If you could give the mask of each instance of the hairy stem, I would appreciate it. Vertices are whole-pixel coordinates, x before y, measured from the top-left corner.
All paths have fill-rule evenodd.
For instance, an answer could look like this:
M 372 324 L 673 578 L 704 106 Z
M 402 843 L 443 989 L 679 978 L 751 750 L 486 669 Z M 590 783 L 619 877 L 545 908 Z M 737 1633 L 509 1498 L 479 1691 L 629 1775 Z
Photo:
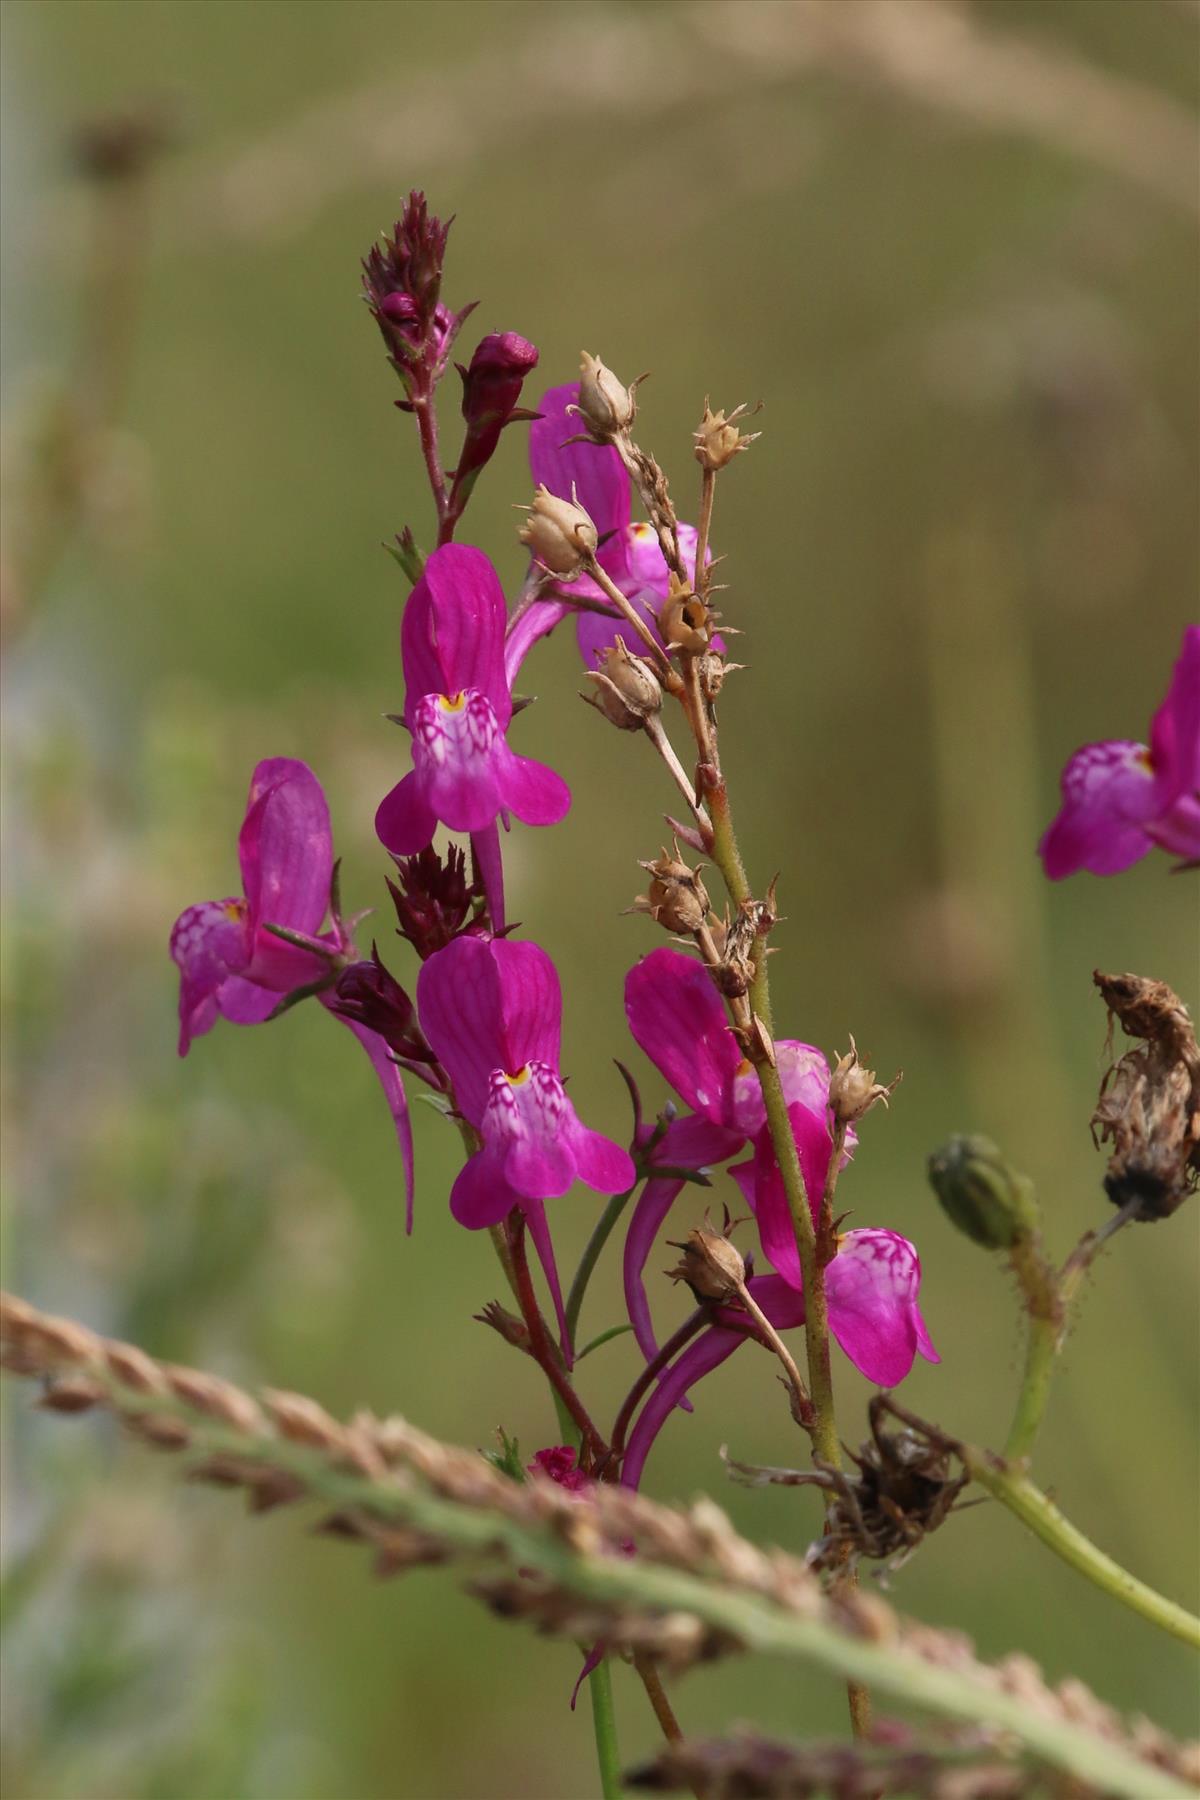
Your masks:
M 413 398 L 412 406 L 418 427 L 419 440 L 438 519 L 438 545 L 448 541 L 442 534 L 448 511 L 448 499 L 440 455 L 436 409 L 432 393 Z
M 1100 1589 L 1144 1618 L 1195 1649 L 1200 1649 L 1200 1619 L 1146 1585 L 1093 1544 L 1024 1473 L 1012 1468 L 991 1452 L 963 1445 L 963 1461 L 974 1479 L 1028 1526 L 1051 1550 Z
M 824 1278 L 810 1206 L 778 1070 L 772 1063 L 760 1062 L 757 1068 L 767 1114 L 768 1127 L 790 1209 L 801 1266 L 805 1307 L 805 1332 L 810 1394 L 815 1415 L 811 1433 L 816 1454 L 833 1467 L 841 1467 L 841 1449 L 836 1426 L 829 1345 L 827 1304 Z

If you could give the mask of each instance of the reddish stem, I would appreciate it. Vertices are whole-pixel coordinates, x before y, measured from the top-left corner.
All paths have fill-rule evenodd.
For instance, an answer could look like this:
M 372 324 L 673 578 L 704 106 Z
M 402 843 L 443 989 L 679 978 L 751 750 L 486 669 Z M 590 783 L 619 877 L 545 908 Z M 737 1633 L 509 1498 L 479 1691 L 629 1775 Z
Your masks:
M 609 1456 L 608 1447 L 596 1428 L 555 1352 L 538 1305 L 525 1248 L 525 1219 L 518 1209 L 514 1209 L 506 1222 L 505 1229 L 513 1266 L 515 1294 L 530 1337 L 530 1351 L 557 1393 L 581 1433 L 584 1447 L 593 1466 L 604 1462 Z
M 449 510 L 444 471 L 441 464 L 436 410 L 431 392 L 412 399 L 412 407 L 417 423 L 422 452 L 439 522 L 438 545 L 448 542 L 453 530 L 453 520 L 447 535 L 443 536 Z

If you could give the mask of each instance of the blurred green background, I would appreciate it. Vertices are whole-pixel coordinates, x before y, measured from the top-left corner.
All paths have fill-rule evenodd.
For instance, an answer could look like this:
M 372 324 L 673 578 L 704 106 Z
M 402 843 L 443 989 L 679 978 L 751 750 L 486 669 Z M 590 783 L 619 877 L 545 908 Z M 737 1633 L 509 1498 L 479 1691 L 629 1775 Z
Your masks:
M 482 300 L 472 331 L 516 328 L 540 345 L 545 384 L 573 378 L 582 344 L 629 377 L 650 366 L 641 432 L 694 517 L 689 436 L 703 402 L 765 401 L 762 442 L 721 482 L 714 531 L 743 662 L 721 701 L 724 751 L 753 878 L 782 870 L 775 1006 L 787 1032 L 906 1073 L 890 1114 L 872 1116 L 841 1192 L 857 1223 L 897 1227 L 923 1252 L 925 1309 L 944 1364 L 914 1372 L 904 1397 L 958 1431 L 995 1441 L 1004 1430 L 1022 1348 L 1013 1295 L 1001 1270 L 949 1230 L 925 1187 L 924 1157 L 954 1129 L 987 1130 L 1038 1180 L 1058 1252 L 1106 1214 L 1087 1124 L 1105 1057 L 1093 966 L 1153 973 L 1198 1000 L 1196 883 L 1152 859 L 1118 879 L 1045 884 L 1033 853 L 1068 752 L 1088 738 L 1145 735 L 1197 594 L 1196 8 L 1169 0 L 733 0 L 705 4 L 9 3 L 2 9 L 6 480 L 6 1286 L 166 1356 L 314 1393 L 333 1409 L 397 1409 L 448 1439 L 484 1445 L 502 1424 L 531 1452 L 555 1433 L 535 1371 L 470 1320 L 500 1283 L 489 1244 L 448 1219 L 457 1140 L 417 1106 L 418 1228 L 407 1242 L 391 1126 L 364 1063 L 315 1006 L 255 1032 L 222 1027 L 178 1063 L 167 931 L 184 904 L 236 886 L 235 836 L 255 759 L 303 755 L 328 788 L 350 907 L 387 905 L 371 817 L 406 754 L 382 713 L 399 705 L 401 576 L 379 546 L 406 522 L 429 537 L 419 464 L 376 333 L 357 297 L 357 260 L 415 185 L 456 214 L 445 297 Z M 358 1554 L 190 1488 L 100 1424 L 43 1421 L 13 1392 L 7 1414 L 5 1793 L 20 1800 L 400 1800 L 511 1795 L 567 1800 L 593 1792 L 589 1719 L 567 1710 L 575 1653 L 498 1624 L 435 1572 L 378 1584 Z M 1145 1580 L 1195 1603 L 1196 1367 L 1195 1212 L 1123 1235 L 1098 1266 L 1060 1374 L 1038 1466 L 1072 1518 Z M 510 840 L 511 911 L 557 958 L 567 991 L 565 1063 L 583 1116 L 621 1134 L 622 972 L 656 940 L 628 906 L 672 800 L 647 752 L 580 708 L 574 642 L 560 633 L 530 663 L 519 748 L 554 763 L 576 794 L 566 825 Z M 993 1506 L 964 1513 L 892 1582 L 902 1608 L 970 1631 L 987 1655 L 1016 1647 L 1185 1733 L 1197 1723 L 1188 1654 L 1086 1586 Z M 713 1490 L 747 1533 L 802 1548 L 817 1523 L 810 1498 L 730 1488 L 715 1453 L 786 1462 L 798 1447 L 767 1364 L 743 1353 L 665 1431 L 646 1486 L 662 1498 Z M 675 1695 L 684 1726 L 707 1730 L 743 1717 L 785 1734 L 844 1728 L 836 1685 L 781 1665 L 732 1661 L 686 1677 Z M 81 118 L 149 104 L 177 135 L 138 217 L 75 174 L 63 145 Z M 523 571 L 510 506 L 528 495 L 523 435 L 514 427 L 476 493 L 467 526 L 514 589 Z M 588 1397 L 609 1416 L 636 1367 L 627 1337 L 583 1367 Z M 656 1739 L 632 1672 L 616 1668 L 622 1746 L 630 1761 Z M 599 1203 L 581 1189 L 553 1209 L 561 1266 L 570 1271 Z M 842 1432 L 860 1435 L 868 1389 L 839 1361 Z M 613 1266 L 594 1283 L 585 1329 L 621 1316 Z

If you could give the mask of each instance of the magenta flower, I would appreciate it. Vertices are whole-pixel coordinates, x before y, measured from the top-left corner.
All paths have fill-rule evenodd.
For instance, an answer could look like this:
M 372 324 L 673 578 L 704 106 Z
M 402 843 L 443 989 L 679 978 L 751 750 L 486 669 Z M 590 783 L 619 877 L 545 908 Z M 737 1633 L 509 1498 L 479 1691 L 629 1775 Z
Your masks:
M 533 942 L 462 935 L 425 962 L 418 978 L 418 1012 L 422 1030 L 451 1080 L 459 1111 L 481 1138 L 481 1148 L 470 1156 L 453 1186 L 450 1203 L 455 1220 L 473 1230 L 499 1224 L 515 1206 L 523 1211 L 549 1283 L 565 1338 L 565 1324 L 544 1207 L 545 1200 L 562 1196 L 577 1179 L 605 1195 L 633 1187 L 635 1168 L 626 1150 L 580 1123 L 560 1077 L 561 990 L 550 956 Z
M 238 846 L 243 895 L 192 905 L 179 916 L 171 932 L 170 953 L 180 972 L 179 1055 L 186 1056 L 193 1040 L 211 1030 L 219 1016 L 239 1025 L 265 1022 L 288 1000 L 314 994 L 336 1015 L 335 982 L 354 952 L 339 918 L 330 932 L 321 932 L 330 904 L 334 867 L 329 811 L 321 785 L 304 762 L 277 757 L 259 763 L 253 774 Z M 367 1051 L 384 1090 L 395 1124 L 405 1170 L 408 1226 L 412 1221 L 412 1138 L 401 1075 L 383 1037 L 356 1020 L 344 1020 Z M 310 944 L 283 941 L 269 929 L 273 925 Z
M 592 519 L 602 540 L 597 560 L 616 586 L 642 610 L 657 636 L 656 615 L 668 593 L 669 572 L 654 529 L 648 523 L 631 523 L 632 484 L 615 448 L 586 441 L 567 443 L 582 432 L 581 420 L 566 409 L 578 402 L 578 382 L 549 389 L 538 402 L 540 417 L 530 428 L 530 461 L 534 484 L 544 484 L 553 495 L 570 500 L 573 490 Z M 586 575 L 570 583 L 572 596 L 600 604 L 607 612 L 579 611 L 577 617 L 578 644 L 586 666 L 594 668 L 598 653 L 620 636 L 635 653 L 643 648 L 633 628 L 617 617 L 602 589 Z M 534 642 L 549 632 L 572 608 L 563 602 L 540 602 L 523 614 L 508 643 L 506 660 L 511 680 Z M 680 525 L 680 549 L 686 567 L 693 573 L 698 534 L 692 526 Z
M 505 600 L 496 572 L 482 551 L 451 543 L 433 552 L 405 607 L 400 635 L 406 690 L 403 720 L 412 737 L 413 769 L 383 798 L 376 815 L 376 833 L 395 857 L 412 856 L 430 845 L 439 821 L 451 830 L 470 833 L 479 853 L 495 843 L 496 821 L 512 814 L 531 826 L 557 823 L 569 809 L 571 795 L 564 781 L 544 764 L 514 754 L 506 738 L 512 715 L 512 696 L 504 665 Z M 488 896 L 495 902 L 500 870 L 498 853 L 481 858 L 493 877 Z M 502 925 L 502 906 L 493 905 L 493 924 Z
M 1038 846 L 1047 876 L 1057 881 L 1082 869 L 1101 876 L 1122 872 L 1157 846 L 1189 862 L 1200 860 L 1200 624 L 1187 626 L 1168 692 L 1152 721 L 1149 745 L 1116 739 L 1084 746 L 1066 764 L 1061 779 L 1063 805 Z
M 559 776 L 542 765 L 512 753 L 505 737 L 512 715 L 512 694 L 503 669 L 504 596 L 496 573 L 485 555 L 473 547 L 451 544 L 434 551 L 404 610 L 401 644 L 406 688 L 404 723 L 412 735 L 414 768 L 383 800 L 376 815 L 377 835 L 394 856 L 414 855 L 430 844 L 439 821 L 451 830 L 476 833 L 493 824 L 499 814 L 511 812 L 528 824 L 545 825 L 558 822 L 569 808 L 569 791 Z
M 689 1149 L 715 1163 L 752 1142 L 754 1158 L 730 1170 L 755 1214 L 762 1250 L 796 1300 L 803 1320 L 802 1277 L 787 1200 L 774 1155 L 757 1078 L 742 1056 L 710 976 L 697 959 L 666 948 L 654 951 L 630 971 L 626 983 L 626 1014 L 636 1041 L 694 1112 L 669 1128 L 663 1146 L 679 1133 L 670 1155 L 682 1165 Z M 831 1331 L 847 1355 L 868 1378 L 888 1387 L 905 1378 L 917 1353 L 937 1361 L 918 1305 L 920 1265 L 915 1248 L 897 1233 L 858 1229 L 844 1234 L 825 1274 Z M 818 1211 L 832 1151 L 828 1064 L 819 1049 L 786 1039 L 776 1044 L 776 1054 L 810 1204 Z M 625 1292 L 637 1340 L 648 1358 L 656 1349 L 642 1277 L 647 1257 L 681 1181 L 650 1180 L 638 1201 L 626 1241 Z M 667 1161 L 661 1148 L 655 1160 Z

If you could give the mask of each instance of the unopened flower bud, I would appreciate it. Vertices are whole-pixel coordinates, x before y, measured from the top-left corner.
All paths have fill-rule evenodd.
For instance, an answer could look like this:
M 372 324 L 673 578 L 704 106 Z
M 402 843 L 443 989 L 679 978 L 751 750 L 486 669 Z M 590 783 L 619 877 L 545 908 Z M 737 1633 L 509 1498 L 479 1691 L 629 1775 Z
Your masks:
M 539 361 L 536 347 L 514 331 L 486 335 L 477 347 L 467 368 L 459 367 L 463 383 L 462 413 L 466 424 L 466 433 L 456 472 L 456 481 L 460 488 L 490 460 L 503 429 L 515 415 L 526 419 L 530 415 L 517 412 L 523 382 Z
M 677 646 L 687 651 L 698 654 L 708 651 L 712 633 L 711 616 L 708 608 L 688 585 L 684 583 L 672 571 L 667 597 L 658 615 L 658 626 L 664 642 L 668 647 Z
M 532 506 L 527 509 L 529 516 L 519 534 L 520 541 L 528 546 L 533 557 L 549 571 L 566 581 L 578 575 L 587 556 L 595 552 L 598 542 L 598 532 L 588 513 L 574 500 L 569 501 L 553 496 L 544 485 L 539 485 Z
M 687 1241 L 680 1243 L 670 1242 L 682 1252 L 680 1263 L 674 1269 L 667 1272 L 673 1281 L 685 1281 L 698 1300 L 726 1302 L 737 1296 L 745 1282 L 746 1271 L 744 1260 L 734 1244 L 726 1237 L 703 1227 L 697 1227 L 690 1232 Z
M 760 433 L 744 434 L 739 431 L 736 421 L 746 415 L 746 405 L 740 405 L 727 417 L 723 410 L 713 413 L 706 401 L 704 414 L 699 429 L 694 433 L 695 453 L 696 459 L 706 471 L 715 472 L 725 467 L 736 455 L 758 439 Z
M 634 911 L 646 912 L 669 932 L 691 935 L 705 925 L 711 902 L 698 873 L 664 849 L 657 860 L 640 864 L 652 877 L 647 895 L 638 897 L 634 904 Z
M 633 388 L 626 388 L 612 370 L 597 358 L 583 352 L 581 358 L 581 373 L 578 402 L 575 409 L 596 441 L 607 443 L 612 436 L 627 429 L 636 415 L 636 403 Z
M 928 1160 L 929 1181 L 950 1221 L 975 1242 L 988 1249 L 1009 1249 L 1036 1236 L 1041 1219 L 1032 1182 L 1012 1168 L 993 1142 L 982 1136 L 956 1136 Z
M 381 961 L 377 948 L 373 943 L 370 959 L 352 962 L 339 973 L 328 1005 L 337 1015 L 375 1032 L 395 1054 L 410 1062 L 431 1063 L 435 1060 L 418 1027 L 413 1003 Z
M 659 712 L 662 706 L 662 688 L 653 670 L 645 660 L 631 654 L 624 640 L 618 638 L 606 652 L 603 669 L 588 672 L 588 679 L 597 685 L 593 703 L 620 729 L 639 730 L 647 718 Z
M 855 1123 L 880 1101 L 887 1105 L 889 1097 L 900 1077 L 886 1085 L 877 1082 L 874 1071 L 866 1068 L 860 1061 L 855 1043 L 852 1037 L 849 1054 L 840 1057 L 830 1079 L 829 1092 L 829 1103 L 836 1119 L 846 1124 Z

